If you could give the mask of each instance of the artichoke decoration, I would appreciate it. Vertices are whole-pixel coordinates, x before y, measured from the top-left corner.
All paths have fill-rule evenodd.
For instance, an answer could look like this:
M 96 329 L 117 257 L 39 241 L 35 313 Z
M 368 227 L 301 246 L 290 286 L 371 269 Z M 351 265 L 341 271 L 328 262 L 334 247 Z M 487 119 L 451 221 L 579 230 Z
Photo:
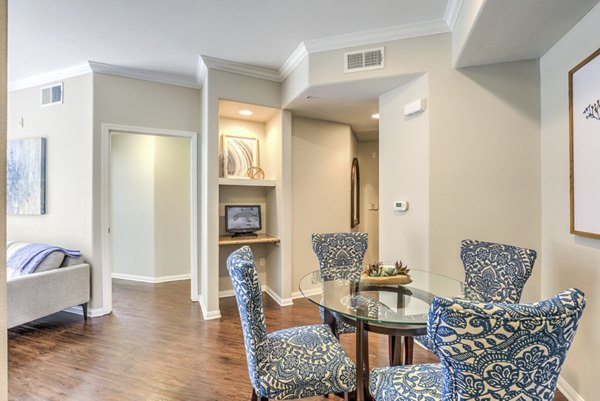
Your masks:
M 382 262 L 375 262 L 367 266 L 365 270 L 366 274 L 371 277 L 389 277 L 393 276 L 404 275 L 409 276 L 410 269 L 399 260 L 392 265 L 387 265 Z

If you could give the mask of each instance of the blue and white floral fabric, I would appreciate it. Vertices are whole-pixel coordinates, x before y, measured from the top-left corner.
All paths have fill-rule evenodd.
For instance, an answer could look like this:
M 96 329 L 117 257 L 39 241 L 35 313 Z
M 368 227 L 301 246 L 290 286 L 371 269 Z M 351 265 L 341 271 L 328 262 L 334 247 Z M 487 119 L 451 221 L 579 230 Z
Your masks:
M 261 288 L 250 247 L 244 246 L 230 255 L 227 260 L 227 267 L 232 280 L 240 315 L 246 351 L 250 381 L 257 395 L 268 399 L 281 400 L 296 399 L 333 393 L 354 392 L 356 384 L 355 366 L 326 325 L 296 327 L 267 334 L 263 308 Z
M 369 385 L 371 396 L 378 401 L 401 401 L 405 400 L 412 401 L 436 401 L 441 400 L 442 376 L 442 369 L 440 364 L 422 364 L 418 365 L 412 365 L 400 366 L 392 368 L 376 368 L 371 370 L 369 381 Z
M 461 244 L 461 251 L 460 255 L 465 269 L 465 296 L 467 300 L 485 302 L 519 303 L 526 280 L 530 277 L 537 254 L 534 250 L 508 245 L 472 240 L 463 240 Z M 415 337 L 415 340 L 433 352 L 433 344 L 428 335 Z
M 465 297 L 470 300 L 485 302 L 495 302 L 518 303 L 520 299 L 526 281 L 530 277 L 537 254 L 535 250 L 508 245 L 470 240 L 463 240 L 461 244 L 461 257 L 465 270 Z
M 533 304 L 482 303 L 435 297 L 430 310 L 428 325 L 435 351 L 441 360 L 441 381 L 432 380 L 434 369 L 430 364 L 424 374 L 422 365 L 417 365 L 373 370 L 370 379 L 370 391 L 378 401 L 418 400 L 469 401 L 529 400 L 538 401 L 552 401 L 559 374 L 568 349 L 572 342 L 585 305 L 584 293 L 576 289 L 569 289 L 550 299 Z M 424 383 L 431 383 L 431 387 L 426 394 Z
M 312 241 L 313 249 L 319 262 L 321 276 L 323 280 L 343 279 L 353 281 L 359 281 L 362 270 L 363 259 L 368 245 L 368 234 L 363 232 L 351 232 L 347 233 L 338 233 L 312 234 Z M 355 333 L 355 328 L 340 321 L 336 321 L 337 334 L 351 333 Z M 321 317 L 324 318 L 324 312 L 322 308 L 320 310 Z

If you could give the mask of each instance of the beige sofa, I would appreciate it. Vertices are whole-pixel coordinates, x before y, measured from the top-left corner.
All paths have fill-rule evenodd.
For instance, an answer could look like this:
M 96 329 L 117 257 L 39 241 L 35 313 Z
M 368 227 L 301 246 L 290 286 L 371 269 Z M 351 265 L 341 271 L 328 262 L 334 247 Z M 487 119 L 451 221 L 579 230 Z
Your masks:
M 60 311 L 73 306 L 82 306 L 84 318 L 87 318 L 87 305 L 90 299 L 90 266 L 83 262 L 83 258 L 73 258 L 66 256 L 60 267 L 19 277 L 9 278 L 7 282 L 7 311 L 8 329 Z

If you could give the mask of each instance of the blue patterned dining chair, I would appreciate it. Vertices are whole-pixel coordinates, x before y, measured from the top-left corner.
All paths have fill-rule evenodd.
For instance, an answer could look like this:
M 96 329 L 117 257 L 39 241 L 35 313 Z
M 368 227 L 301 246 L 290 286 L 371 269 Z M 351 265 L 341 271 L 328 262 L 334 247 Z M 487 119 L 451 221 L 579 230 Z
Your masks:
M 324 280 L 343 279 L 355 281 L 359 281 L 362 270 L 363 259 L 368 246 L 368 234 L 363 232 L 350 232 L 346 233 L 334 233 L 312 234 L 312 243 L 313 249 L 318 259 L 321 276 Z M 336 321 L 334 333 L 337 337 L 342 334 L 355 332 L 355 328 L 352 326 L 340 321 Z M 320 308 L 321 317 L 324 319 L 324 309 Z
M 372 369 L 370 376 L 370 392 L 376 401 L 476 401 L 525 400 L 548 401 L 553 400 L 560 371 L 568 350 L 572 342 L 585 305 L 585 296 L 579 289 L 569 289 L 551 298 L 534 304 L 483 303 L 471 301 L 434 298 L 429 314 L 428 327 L 436 354 L 440 357 L 441 364 L 413 365 Z
M 467 239 L 462 241 L 460 256 L 464 266 L 465 274 L 465 297 L 469 300 L 484 302 L 491 302 L 516 303 L 520 302 L 521 295 L 525 284 L 531 274 L 537 254 L 535 250 L 508 245 Z M 415 340 L 432 352 L 431 339 L 426 335 L 415 337 Z
M 267 334 L 262 299 L 262 293 L 252 253 L 247 245 L 231 253 L 227 260 L 227 268 L 231 277 L 239 311 L 250 379 L 253 388 L 252 401 L 285 400 L 325 395 L 332 393 L 346 393 L 356 390 L 356 373 L 354 364 L 326 325 L 315 325 L 290 328 Z

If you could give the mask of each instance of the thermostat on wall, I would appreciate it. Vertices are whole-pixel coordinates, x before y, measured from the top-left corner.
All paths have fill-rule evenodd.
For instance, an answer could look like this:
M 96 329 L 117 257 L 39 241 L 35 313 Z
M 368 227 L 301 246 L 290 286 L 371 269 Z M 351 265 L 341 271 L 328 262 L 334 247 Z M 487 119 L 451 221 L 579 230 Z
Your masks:
M 408 201 L 403 201 L 399 200 L 401 201 L 394 201 L 394 210 L 397 211 L 403 212 L 408 210 Z

